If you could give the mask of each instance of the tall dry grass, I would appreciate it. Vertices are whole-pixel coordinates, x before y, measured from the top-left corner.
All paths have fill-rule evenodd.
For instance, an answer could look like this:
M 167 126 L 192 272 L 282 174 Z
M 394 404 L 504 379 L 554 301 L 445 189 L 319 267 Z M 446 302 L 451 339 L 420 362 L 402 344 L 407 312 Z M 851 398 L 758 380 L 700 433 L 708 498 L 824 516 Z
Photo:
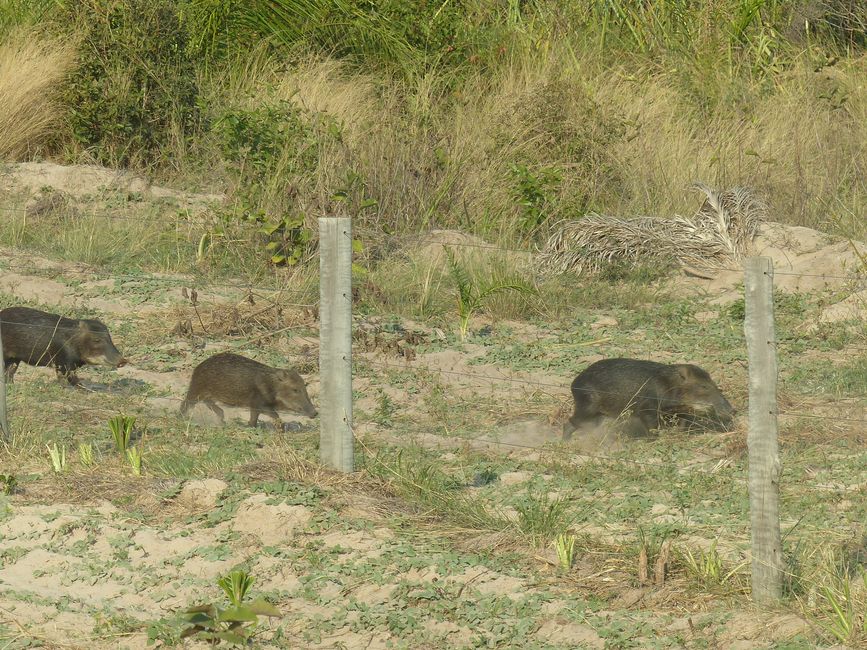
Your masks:
M 14 160 L 32 157 L 48 146 L 55 137 L 57 129 L 63 118 L 63 111 L 53 96 L 66 75 L 75 64 L 75 48 L 70 44 L 54 39 L 36 37 L 31 32 L 19 31 L 4 39 L 0 46 L 0 159 Z
M 296 209 L 311 218 L 346 208 L 330 200 L 336 188 L 344 186 L 348 172 L 359 175 L 363 195 L 377 199 L 376 207 L 357 215 L 361 226 L 406 232 L 435 227 L 461 228 L 507 243 L 545 238 L 547 224 L 597 211 L 619 216 L 693 214 L 702 198 L 688 189 L 697 180 L 716 188 L 747 185 L 768 203 L 770 219 L 864 238 L 867 192 L 867 60 L 851 59 L 823 69 L 805 55 L 771 85 L 733 77 L 720 92 L 739 99 L 698 109 L 678 73 L 613 65 L 596 53 L 563 45 L 523 52 L 496 70 L 469 76 L 456 87 L 436 68 L 408 80 L 361 73 L 355 68 L 333 60 L 314 57 L 291 71 L 262 52 L 242 60 L 210 84 L 215 102 L 248 108 L 278 100 L 290 101 L 312 113 L 328 114 L 341 125 L 341 140 L 321 148 L 317 169 L 302 187 L 292 187 Z M 269 179 L 264 209 L 285 210 L 287 185 L 278 173 Z M 538 228 L 528 223 L 528 210 L 543 223 Z M 716 76 L 707 83 L 725 83 Z

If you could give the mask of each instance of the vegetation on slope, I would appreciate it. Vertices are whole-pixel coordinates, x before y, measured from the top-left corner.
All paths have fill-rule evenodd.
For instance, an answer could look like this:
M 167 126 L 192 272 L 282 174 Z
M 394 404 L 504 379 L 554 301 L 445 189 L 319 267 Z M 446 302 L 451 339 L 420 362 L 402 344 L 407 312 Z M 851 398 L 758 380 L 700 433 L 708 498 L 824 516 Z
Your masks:
M 684 190 L 696 179 L 717 187 L 750 186 L 770 202 L 771 218 L 859 237 L 867 197 L 866 8 L 848 0 L 789 2 L 761 0 L 560 3 L 555 1 L 461 2 L 279 0 L 274 2 L 223 0 L 87 0 L 83 2 L 5 0 L 0 6 L 0 59 L 8 63 L 15 55 L 13 34 L 37 34 L 39 42 L 66 42 L 77 49 L 76 64 L 69 74 L 52 47 L 31 53 L 33 75 L 58 90 L 41 96 L 46 104 L 60 98 L 66 107 L 61 126 L 50 131 L 28 128 L 28 118 L 9 120 L 10 108 L 0 106 L 0 140 L 27 133 L 27 144 L 5 152 L 7 159 L 41 155 L 143 170 L 168 184 L 228 191 L 232 199 L 224 219 L 253 221 L 277 234 L 276 260 L 293 262 L 304 243 L 298 227 L 322 214 L 347 213 L 379 231 L 410 231 L 433 226 L 459 227 L 515 243 L 540 239 L 555 220 L 595 211 L 622 215 L 691 213 L 694 199 Z

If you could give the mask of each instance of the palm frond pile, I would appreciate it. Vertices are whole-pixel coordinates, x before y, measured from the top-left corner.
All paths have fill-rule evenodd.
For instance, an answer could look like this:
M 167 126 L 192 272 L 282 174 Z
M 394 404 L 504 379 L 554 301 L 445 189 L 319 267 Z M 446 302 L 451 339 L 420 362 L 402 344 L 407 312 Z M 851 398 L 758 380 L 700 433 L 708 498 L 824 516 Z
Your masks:
M 737 263 L 747 252 L 760 224 L 766 217 L 766 206 L 747 189 L 739 187 L 724 191 L 717 191 L 697 182 L 694 187 L 704 193 L 706 198 L 701 207 L 693 217 L 642 217 L 627 219 L 592 213 L 579 220 L 563 220 L 536 258 L 536 267 L 539 273 L 553 275 L 571 271 L 577 273 L 596 273 L 611 263 L 623 262 L 633 265 L 674 261 L 684 266 L 709 270 Z

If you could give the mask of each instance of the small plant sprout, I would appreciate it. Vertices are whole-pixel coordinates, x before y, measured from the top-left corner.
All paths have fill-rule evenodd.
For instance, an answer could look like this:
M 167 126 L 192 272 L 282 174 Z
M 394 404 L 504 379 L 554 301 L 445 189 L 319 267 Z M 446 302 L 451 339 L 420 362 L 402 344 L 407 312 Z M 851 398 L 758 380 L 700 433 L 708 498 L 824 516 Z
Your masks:
M 842 644 L 850 644 L 854 647 L 856 643 L 867 638 L 867 571 L 861 574 L 863 582 L 863 587 L 859 589 L 857 584 L 853 590 L 852 579 L 847 575 L 842 575 L 834 586 L 822 585 L 820 589 L 820 596 L 830 610 L 826 615 L 826 620 L 818 620 L 819 625 L 830 635 Z
M 230 602 L 230 606 L 224 609 L 212 604 L 208 604 L 192 607 L 186 610 L 184 618 L 189 625 L 181 634 L 181 638 L 194 636 L 212 645 L 218 645 L 223 642 L 234 645 L 247 646 L 256 630 L 259 616 L 278 617 L 282 614 L 273 606 L 260 598 L 246 604 L 243 600 L 255 580 L 244 571 L 234 571 L 218 580 L 218 584 L 223 590 Z
M 111 418 L 108 423 L 115 442 L 117 451 L 123 454 L 128 446 L 132 431 L 136 418 L 133 416 L 118 415 Z
M 17 487 L 17 480 L 15 476 L 11 474 L 0 474 L 0 493 L 6 495 L 10 495 L 14 493 Z
M 142 464 L 142 455 L 137 447 L 131 447 L 126 450 L 127 458 L 133 472 L 137 476 L 141 476 Z
M 78 447 L 78 454 L 80 462 L 86 467 L 91 467 L 94 465 L 93 448 L 91 442 L 80 443 Z
M 240 606 L 250 588 L 255 581 L 255 579 L 244 571 L 236 570 L 223 577 L 218 580 L 218 584 L 223 590 L 232 605 L 236 607 Z
M 557 536 L 555 544 L 560 566 L 563 571 L 569 571 L 573 565 L 574 561 L 574 552 L 577 539 L 576 535 L 563 533 Z
M 725 585 L 742 569 L 747 565 L 747 561 L 742 562 L 728 572 L 724 570 L 723 560 L 716 548 L 718 540 L 715 540 L 707 551 L 699 549 L 695 555 L 688 548 L 683 552 L 682 557 L 689 571 L 704 585 Z
M 458 262 L 452 250 L 448 247 L 444 247 L 448 262 L 448 266 L 456 286 L 456 295 L 459 318 L 459 328 L 461 341 L 465 341 L 469 328 L 469 322 L 474 313 L 480 310 L 485 300 L 494 294 L 505 291 L 517 291 L 523 293 L 530 293 L 530 288 L 524 284 L 507 282 L 490 284 L 480 287 L 472 280 L 466 268 Z
M 47 445 L 46 446 L 49 452 L 53 469 L 55 473 L 60 473 L 66 468 L 66 449 L 65 445 L 60 448 L 59 449 L 57 443 L 53 443 L 52 447 Z

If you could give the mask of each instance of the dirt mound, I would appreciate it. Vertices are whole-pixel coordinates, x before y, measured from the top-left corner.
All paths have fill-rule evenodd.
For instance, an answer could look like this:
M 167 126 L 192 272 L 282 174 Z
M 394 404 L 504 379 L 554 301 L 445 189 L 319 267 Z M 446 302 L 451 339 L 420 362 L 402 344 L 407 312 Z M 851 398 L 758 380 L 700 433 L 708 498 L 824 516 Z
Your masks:
M 215 194 L 195 194 L 152 185 L 145 177 L 123 170 L 115 170 L 93 165 L 77 165 L 67 166 L 46 162 L 27 162 L 7 165 L 0 175 L 0 180 L 5 190 L 11 193 L 23 191 L 36 194 L 48 188 L 77 199 L 93 194 L 102 189 L 106 189 L 133 194 L 140 194 L 146 199 L 174 199 L 184 207 L 196 211 L 205 209 L 209 204 L 223 201 L 225 196 Z
M 860 242 L 841 241 L 818 231 L 807 228 L 768 222 L 762 224 L 750 248 L 750 255 L 769 257 L 773 262 L 775 288 L 792 293 L 804 293 L 829 289 L 846 288 L 864 282 L 865 274 L 859 255 L 867 255 L 867 244 Z M 743 270 L 733 268 L 715 273 L 702 273 L 703 277 L 690 277 L 676 281 L 688 290 L 696 290 L 715 296 L 713 303 L 725 304 L 742 297 Z

